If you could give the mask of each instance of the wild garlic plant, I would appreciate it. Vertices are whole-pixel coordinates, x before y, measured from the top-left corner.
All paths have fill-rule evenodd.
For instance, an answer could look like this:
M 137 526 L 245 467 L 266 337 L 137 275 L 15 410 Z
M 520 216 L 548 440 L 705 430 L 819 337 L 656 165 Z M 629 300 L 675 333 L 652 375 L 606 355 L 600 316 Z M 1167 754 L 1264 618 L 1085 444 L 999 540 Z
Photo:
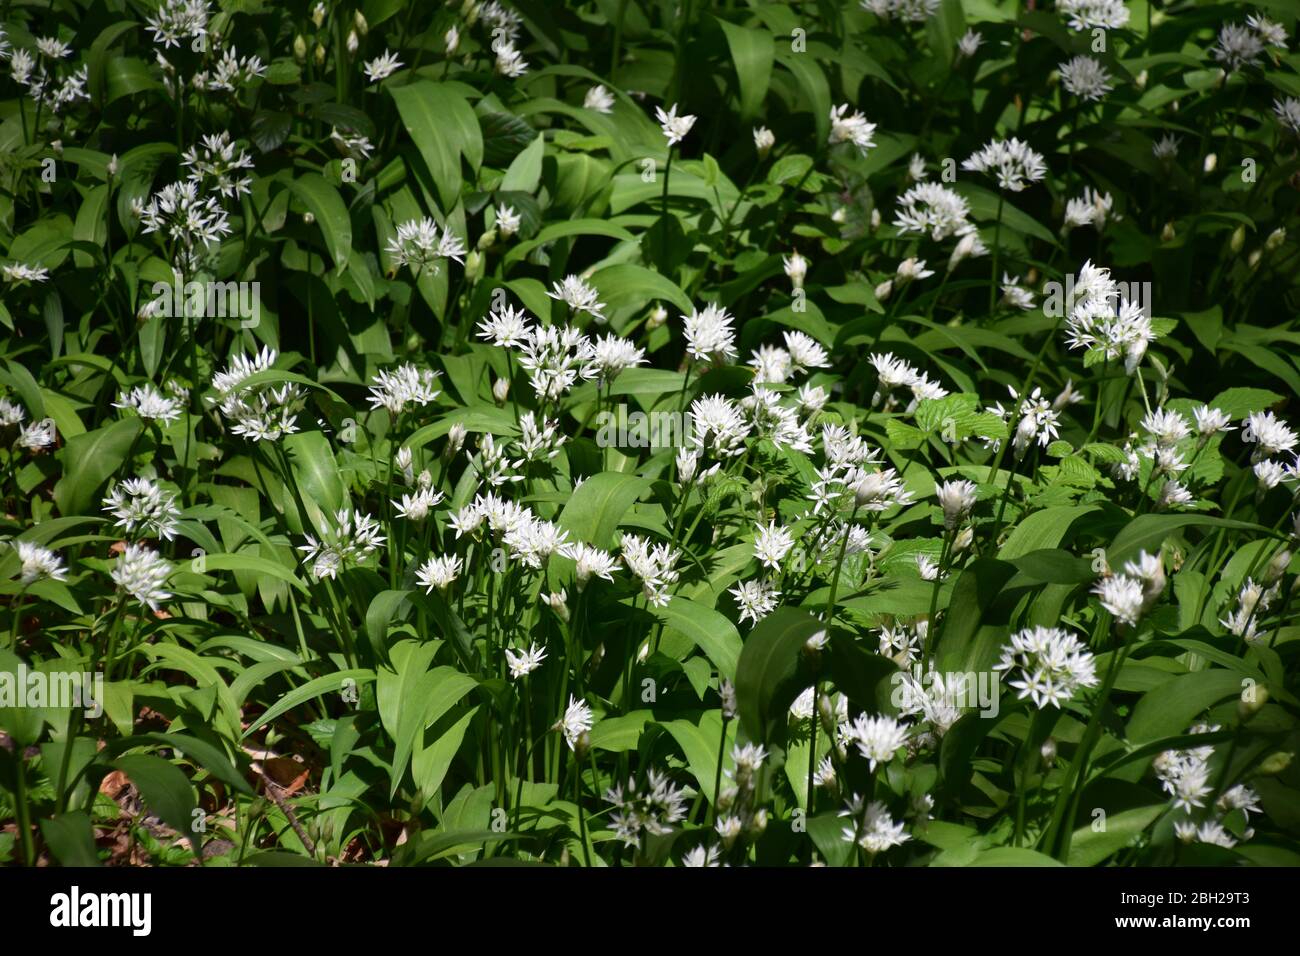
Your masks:
M 1295 545 L 1300 538 L 1295 187 L 1300 149 L 1293 15 L 1250 3 L 1228 19 L 1194 6 L 1065 0 L 1036 7 L 883 0 L 841 5 L 401 3 L 226 7 L 203 0 L 156 0 L 128 9 L 94 0 L 77 12 L 6 4 L 0 14 L 0 594 L 0 862 L 243 865 L 295 855 L 320 863 L 459 864 L 500 857 L 564 866 L 1273 865 L 1300 863 Z

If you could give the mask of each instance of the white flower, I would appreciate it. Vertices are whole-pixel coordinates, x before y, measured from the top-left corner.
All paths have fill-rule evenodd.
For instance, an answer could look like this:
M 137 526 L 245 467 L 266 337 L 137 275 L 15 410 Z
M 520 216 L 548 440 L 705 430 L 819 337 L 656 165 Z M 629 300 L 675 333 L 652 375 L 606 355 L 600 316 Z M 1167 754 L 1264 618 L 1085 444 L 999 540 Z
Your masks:
M 505 655 L 511 679 L 516 680 L 531 673 L 539 667 L 546 656 L 545 648 L 532 643 L 528 649 L 517 652 L 509 648 L 505 648 Z
M 430 593 L 435 589 L 444 590 L 457 579 L 464 567 L 460 556 L 450 555 L 429 557 L 417 571 L 416 580 Z
M 690 868 L 713 868 L 719 866 L 719 853 L 716 845 L 711 845 L 707 847 L 702 845 L 692 848 L 682 859 L 682 866 Z
M 603 311 L 604 305 L 598 301 L 598 292 L 576 275 L 567 275 L 562 282 L 553 283 L 552 291 L 547 293 L 549 298 L 565 302 L 572 311 L 590 313 L 596 321 L 602 323 L 606 321 Z
M 996 178 L 1001 188 L 1016 192 L 1023 190 L 1028 184 L 1040 181 L 1047 174 L 1042 155 L 1031 149 L 1028 144 L 1013 137 L 1008 140 L 992 140 L 962 163 L 964 169 L 985 173 Z
M 499 204 L 496 210 L 496 228 L 503 239 L 509 239 L 519 231 L 522 221 L 521 216 L 510 206 Z
M 595 352 L 590 364 L 595 372 L 595 379 L 601 384 L 613 381 L 623 370 L 645 363 L 644 350 L 635 347 L 632 342 L 611 333 L 593 343 Z
M 819 368 L 828 368 L 830 364 L 828 353 L 818 342 L 805 333 L 797 331 L 788 331 L 782 334 L 793 366 L 796 371 L 803 371 Z
M 935 241 L 940 241 L 954 235 L 963 236 L 973 228 L 969 220 L 970 209 L 968 201 L 949 187 L 939 183 L 921 182 L 908 189 L 899 199 L 895 222 L 900 232 L 927 234 Z
M 649 603 L 662 607 L 669 603 L 669 589 L 678 579 L 679 573 L 674 567 L 681 553 L 669 546 L 662 544 L 651 546 L 648 541 L 634 534 L 626 533 L 622 537 L 620 547 L 623 560 L 629 571 L 642 581 L 643 595 Z
M 190 170 L 188 178 L 200 188 L 209 188 L 228 198 L 236 198 L 251 194 L 252 179 L 243 172 L 254 168 L 253 158 L 245 150 L 239 149 L 228 133 L 224 131 L 218 134 L 203 137 L 199 146 L 192 147 L 182 155 L 182 164 Z
M 421 487 L 413 494 L 402 494 L 400 501 L 393 500 L 397 515 L 420 523 L 425 520 L 433 508 L 444 500 L 443 492 L 433 490 L 431 487 Z
M 1049 706 L 1060 707 L 1074 697 L 1080 689 L 1096 686 L 1095 657 L 1075 637 L 1061 629 L 1036 626 L 1013 633 L 1009 645 L 1004 646 L 1001 658 L 994 670 L 1018 672 L 1018 679 L 1010 682 L 1012 687 L 1020 690 L 1019 698 L 1030 697 L 1037 708 Z
M 177 522 L 181 512 L 175 505 L 176 495 L 163 489 L 154 482 L 146 478 L 132 478 L 117 484 L 111 488 L 108 496 L 103 499 L 103 510 L 111 512 L 116 519 L 115 525 L 123 528 L 128 533 L 134 533 L 138 527 L 141 532 L 169 540 L 173 540 L 178 529 Z
M 609 552 L 578 542 L 570 550 L 569 556 L 576 562 L 576 581 L 579 592 L 583 590 L 592 575 L 612 582 L 612 573 L 618 566 L 617 558 Z
M 183 40 L 206 36 L 209 11 L 208 3 L 203 0 L 165 0 L 147 21 L 148 27 L 153 34 L 154 42 L 162 44 L 164 48 L 180 45 Z
M 7 282 L 14 284 L 21 282 L 43 282 L 48 280 L 49 273 L 47 268 L 38 266 L 30 266 L 26 264 L 14 262 L 0 266 L 0 273 Z
M 478 337 L 489 340 L 493 345 L 504 348 L 519 348 L 529 340 L 530 332 L 527 313 L 521 309 L 516 309 L 507 304 L 500 310 L 493 310 L 478 326 Z
M 16 442 L 19 446 L 32 451 L 37 451 L 51 447 L 55 444 L 57 437 L 56 427 L 53 419 L 48 418 L 20 427 Z
M 248 379 L 269 369 L 274 363 L 278 353 L 264 346 L 262 351 L 251 358 L 242 354 L 235 356 L 227 369 L 214 374 L 212 384 L 217 396 L 207 400 L 217 405 L 222 416 L 233 422 L 232 432 L 256 440 L 277 440 L 284 435 L 297 433 L 296 417 L 305 402 L 305 396 L 301 388 L 295 384 L 250 386 L 245 384 Z
M 690 410 L 692 443 L 697 449 L 708 452 L 717 457 L 733 457 L 742 453 L 744 449 L 744 440 L 750 432 L 750 428 L 740 407 L 733 401 L 719 394 L 714 394 L 701 397 L 693 402 Z
M 28 585 L 40 580 L 49 579 L 60 581 L 66 580 L 67 572 L 62 560 L 55 552 L 28 541 L 18 541 L 14 543 L 21 565 L 21 581 L 23 585 Z
M 1058 0 L 1057 10 L 1068 17 L 1071 28 L 1077 31 L 1090 30 L 1095 28 L 1110 29 L 1121 29 L 1128 23 L 1130 15 L 1128 8 L 1122 0 Z
M 667 139 L 667 143 L 670 148 L 677 143 L 683 140 L 690 131 L 696 121 L 696 117 L 692 115 L 677 116 L 677 105 L 675 104 L 666 112 L 660 107 L 656 107 L 656 116 L 661 125 L 663 134 Z
M 1256 459 L 1277 454 L 1284 451 L 1291 452 L 1297 444 L 1297 434 L 1275 417 L 1271 411 L 1251 413 L 1246 420 L 1246 429 L 1243 433 L 1243 439 L 1247 442 L 1254 442 L 1257 446 L 1254 456 Z
M 612 112 L 615 102 L 613 94 L 602 85 L 597 85 L 590 88 L 587 92 L 584 99 L 584 107 L 600 113 L 608 114 Z
M 580 701 L 571 694 L 569 698 L 569 703 L 564 715 L 554 728 L 561 730 L 566 741 L 571 751 L 576 750 L 576 745 L 580 737 L 591 730 L 593 723 L 593 714 L 591 709 L 584 701 Z
M 1147 602 L 1142 582 L 1132 577 L 1120 574 L 1104 578 L 1099 581 L 1092 591 L 1099 596 L 1102 607 L 1114 616 L 1118 622 L 1132 626 L 1136 624 L 1144 610 Z
M 830 114 L 831 129 L 828 142 L 833 145 L 839 143 L 850 142 L 864 155 L 875 146 L 874 135 L 876 124 L 869 122 L 861 112 L 856 110 L 848 116 L 849 104 L 843 104 L 832 108 Z
M 1287 46 L 1288 37 L 1285 28 L 1261 15 L 1248 15 L 1246 19 L 1247 26 L 1253 31 L 1266 46 L 1283 48 Z
M 785 273 L 792 283 L 794 289 L 798 290 L 803 287 L 803 283 L 808 267 L 808 261 L 795 250 L 789 257 L 783 257 L 783 265 Z
M 696 309 L 691 315 L 683 317 L 688 356 L 699 361 L 710 361 L 720 359 L 724 361 L 734 360 L 738 354 L 735 348 L 735 335 L 732 325 L 733 319 L 722 307 L 714 303 L 708 303 L 702 311 Z
M 988 254 L 988 249 L 980 238 L 977 231 L 972 230 L 961 237 L 950 256 L 947 266 L 947 271 L 951 272 L 962 261 L 966 258 L 974 258 Z
M 438 226 L 433 219 L 427 217 L 417 220 L 408 220 L 398 225 L 396 236 L 389 240 L 386 249 L 397 267 L 408 266 L 418 270 L 431 266 L 436 271 L 440 259 L 451 259 L 463 265 L 466 252 L 463 242 L 447 228 L 440 235 Z
M 740 611 L 740 619 L 743 623 L 747 619 L 756 624 L 774 609 L 777 605 L 780 595 L 770 580 L 755 579 L 747 582 L 740 582 L 727 592 L 733 596 Z
M 387 539 L 378 534 L 379 524 L 374 518 L 354 509 L 343 508 L 335 513 L 333 524 L 328 525 L 319 542 L 312 534 L 305 535 L 307 544 L 297 547 L 306 554 L 305 561 L 310 562 L 309 574 L 317 580 L 336 577 L 347 565 L 363 561 Z
M 1293 97 L 1289 97 L 1279 100 L 1275 100 L 1274 111 L 1278 118 L 1279 123 L 1289 130 L 1293 135 L 1300 136 L 1300 99 Z
M 1111 361 L 1124 356 L 1126 373 L 1132 374 L 1146 352 L 1148 345 L 1155 338 L 1150 319 L 1139 304 L 1122 298 L 1107 269 L 1095 266 L 1088 260 L 1080 269 L 1066 322 L 1067 343 L 1069 347 L 1093 351 Z
M 454 25 L 446 31 L 444 38 L 445 53 L 449 57 L 454 55 L 459 46 L 460 38 L 459 29 Z
M 846 742 L 855 743 L 860 755 L 867 759 L 871 770 L 875 771 L 878 763 L 888 763 L 899 749 L 905 746 L 909 735 L 908 726 L 887 715 L 873 716 L 861 714 L 844 731 Z
M 950 531 L 956 528 L 970 512 L 976 501 L 976 485 L 969 480 L 951 480 L 937 487 L 936 494 L 944 514 L 945 529 Z
M 1166 134 L 1159 140 L 1153 144 L 1152 151 L 1153 155 L 1158 159 L 1165 160 L 1170 160 L 1176 157 L 1180 140 L 1175 136 L 1171 134 Z
M 934 275 L 933 270 L 927 270 L 925 260 L 909 257 L 900 262 L 896 271 L 896 278 L 901 284 L 925 278 Z
M 1094 57 L 1080 55 L 1058 65 L 1062 84 L 1066 91 L 1085 101 L 1097 101 L 1113 88 L 1110 75 Z
M 538 326 L 531 329 L 521 349 L 520 365 L 529 373 L 530 382 L 538 399 L 555 400 L 565 394 L 577 381 L 580 375 L 586 380 L 599 374 L 599 368 L 593 363 L 597 352 L 590 339 L 575 328 L 555 326 Z
M 861 820 L 855 820 L 854 827 L 843 827 L 842 834 L 845 841 L 853 843 L 872 854 L 882 852 L 906 842 L 911 837 L 904 832 L 904 823 L 893 821 L 883 801 L 872 801 L 863 809 L 861 796 L 854 795 L 846 811 L 841 811 L 840 816 L 856 817 L 861 813 Z
M 636 780 L 630 780 L 625 788 L 620 784 L 606 791 L 605 800 L 615 806 L 615 810 L 610 816 L 610 825 L 619 839 L 627 846 L 640 846 L 643 834 L 662 836 L 672 833 L 672 825 L 685 818 L 687 809 L 685 791 L 672 785 L 666 775 L 652 768 L 648 774 L 648 782 L 644 788 L 638 788 Z M 700 853 L 699 861 L 683 865 L 716 865 L 716 847 L 711 862 L 708 853 L 699 847 Z
M 1244 66 L 1256 65 L 1266 46 L 1265 40 L 1255 31 L 1239 24 L 1225 24 L 1220 30 L 1217 42 L 1209 51 L 1216 62 L 1222 63 L 1229 72 L 1234 72 Z
M 496 56 L 495 67 L 497 72 L 509 78 L 517 78 L 527 72 L 528 64 L 520 52 L 511 41 L 503 39 L 493 44 L 493 50 Z
M 152 610 L 157 611 L 160 603 L 172 596 L 163 587 L 172 570 L 170 563 L 142 545 L 134 543 L 128 543 L 114 565 L 110 576 L 117 586 L 131 595 L 136 601 L 147 606 Z
M 766 156 L 775 144 L 775 138 L 774 134 L 770 129 L 761 126 L 753 128 L 753 138 L 756 150 L 760 156 Z
M 1006 273 L 1003 273 L 1003 281 L 1001 286 L 1003 293 L 1002 302 L 1012 307 L 1027 311 L 1036 307 L 1033 295 L 1030 291 L 1020 286 L 1018 279 L 1012 277 Z
M 967 58 L 973 57 L 976 53 L 983 40 L 982 35 L 973 29 L 968 29 L 958 41 L 958 50 L 960 55 Z
M 779 571 L 780 563 L 793 547 L 794 541 L 793 534 L 787 529 L 781 528 L 773 520 L 766 528 L 760 524 L 754 542 L 754 554 L 763 565 Z
M 430 404 L 440 393 L 434 386 L 440 374 L 433 370 L 419 368 L 409 362 L 391 370 L 382 370 L 373 377 L 370 389 L 370 405 L 373 410 L 384 406 L 392 415 L 398 415 L 411 406 L 424 406 Z
M 1216 408 L 1211 408 L 1205 404 L 1193 410 L 1193 414 L 1199 436 L 1208 437 L 1214 434 L 1234 430 L 1230 424 L 1231 419 L 1228 414 Z

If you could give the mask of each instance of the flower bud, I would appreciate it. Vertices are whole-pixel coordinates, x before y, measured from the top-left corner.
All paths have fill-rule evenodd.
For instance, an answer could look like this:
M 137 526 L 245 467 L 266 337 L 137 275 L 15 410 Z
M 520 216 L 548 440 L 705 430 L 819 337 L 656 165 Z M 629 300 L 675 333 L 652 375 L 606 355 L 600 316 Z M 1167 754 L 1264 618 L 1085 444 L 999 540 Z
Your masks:
M 314 58 L 317 65 L 320 66 L 324 64 L 326 59 L 327 53 L 326 48 L 318 42 L 314 51 Z
M 1171 242 L 1175 239 L 1176 233 L 1174 225 L 1172 221 L 1165 223 L 1161 235 L 1161 240 L 1166 243 Z
M 486 251 L 496 244 L 497 240 L 497 230 L 494 228 L 485 231 L 481 236 L 477 244 L 477 250 Z
M 1257 268 L 1262 258 L 1262 249 L 1255 249 L 1248 255 L 1247 262 L 1248 268 L 1252 271 Z
M 359 9 L 354 12 L 354 23 L 356 31 L 360 36 L 365 36 L 368 32 L 368 24 L 362 12 Z
M 1265 249 L 1270 252 L 1274 251 L 1284 243 L 1286 238 L 1287 232 L 1285 227 L 1279 227 L 1270 233 L 1265 242 Z
M 493 395 L 498 404 L 504 403 L 509 394 L 510 383 L 507 378 L 498 378 L 493 384 L 492 389 Z
M 448 433 L 448 439 L 445 453 L 448 458 L 454 457 L 462 448 L 466 437 L 467 431 L 466 427 L 460 423 L 453 424 Z
M 293 42 L 293 54 L 295 61 L 301 64 L 306 61 L 308 50 L 307 42 L 305 38 L 302 34 L 297 34 Z
M 326 9 L 324 3 L 317 3 L 312 13 L 312 20 L 315 26 L 319 29 L 323 24 L 326 14 Z
M 1206 175 L 1213 173 L 1217 165 L 1217 155 L 1212 152 L 1206 155 L 1203 165 L 1203 170 Z
M 1234 255 L 1239 254 L 1244 246 L 1245 238 L 1245 229 L 1244 224 L 1238 226 L 1231 236 L 1230 245 L 1230 252 Z
M 346 48 L 349 55 L 354 55 L 357 51 L 359 47 L 359 38 L 355 29 L 350 30 L 346 40 Z
M 483 267 L 483 257 L 479 251 L 476 249 L 470 251 L 466 257 L 465 272 L 465 277 L 468 282 L 472 283 L 476 282 L 482 273 Z
M 451 26 L 446 33 L 444 39 L 446 49 L 446 53 L 449 57 L 454 54 L 459 45 L 460 39 L 459 32 L 455 26 Z
M 1292 553 L 1288 550 L 1284 549 L 1273 557 L 1263 575 L 1265 585 L 1271 585 L 1280 579 L 1287 569 L 1291 561 Z
M 720 685 L 721 711 L 723 720 L 728 721 L 734 719 L 737 714 L 737 703 L 734 685 L 728 680 L 724 679 Z
M 1054 765 L 1057 754 L 1057 747 L 1056 742 L 1053 737 L 1048 737 L 1043 743 L 1040 749 L 1040 753 L 1044 766 L 1050 768 Z
M 876 286 L 874 290 L 874 295 L 878 302 L 884 302 L 889 298 L 893 290 L 893 279 L 887 279 Z
M 1294 756 L 1291 752 L 1278 751 L 1272 754 L 1260 763 L 1258 767 L 1258 773 L 1262 776 L 1273 776 L 1281 773 L 1288 768 Z
M 1269 694 L 1266 685 L 1254 685 L 1251 695 L 1240 698 L 1238 702 L 1238 716 L 1244 722 L 1249 721 L 1268 702 Z

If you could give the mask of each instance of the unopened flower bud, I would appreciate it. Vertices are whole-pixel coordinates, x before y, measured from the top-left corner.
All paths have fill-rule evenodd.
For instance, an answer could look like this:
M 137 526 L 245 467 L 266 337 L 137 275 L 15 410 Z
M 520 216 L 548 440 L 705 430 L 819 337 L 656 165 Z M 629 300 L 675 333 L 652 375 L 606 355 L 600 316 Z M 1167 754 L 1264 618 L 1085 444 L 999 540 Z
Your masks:
M 317 3 L 312 13 L 312 20 L 315 26 L 319 29 L 322 25 L 326 15 L 326 9 L 324 3 Z
M 496 229 L 494 228 L 485 231 L 481 236 L 477 244 L 477 250 L 486 251 L 496 244 L 498 236 Z
M 326 59 L 327 53 L 326 48 L 318 42 L 314 51 L 314 58 L 317 65 L 319 66 L 324 64 Z
M 508 379 L 504 378 L 498 378 L 493 384 L 492 390 L 495 400 L 500 404 L 504 403 L 509 394 L 510 383 Z
M 1257 268 L 1262 258 L 1262 249 L 1255 249 L 1248 255 L 1247 262 L 1248 268 L 1252 271 Z
M 293 42 L 293 54 L 295 61 L 301 64 L 305 62 L 307 57 L 308 49 L 307 41 L 302 34 L 297 34 Z
M 466 427 L 460 423 L 455 423 L 451 427 L 448 433 L 448 439 L 445 453 L 448 458 L 454 457 L 460 450 L 463 446 L 467 431 Z
M 449 28 L 445 35 L 444 40 L 447 55 L 450 56 L 454 54 L 459 45 L 460 38 L 458 29 L 454 26 Z
M 465 272 L 465 277 L 467 281 L 473 283 L 481 276 L 483 268 L 483 258 L 481 254 L 478 250 L 471 250 L 466 257 Z
M 1040 749 L 1040 753 L 1044 766 L 1050 768 L 1054 765 L 1057 754 L 1057 746 L 1054 738 L 1048 737 L 1043 743 Z
M 964 551 L 973 543 L 974 531 L 973 527 L 968 525 L 960 531 L 954 540 L 953 545 L 954 552 L 957 553 Z
M 359 38 L 355 29 L 350 30 L 346 40 L 346 48 L 349 55 L 354 55 L 357 51 L 359 47 Z
M 1270 233 L 1265 242 L 1265 249 L 1270 252 L 1274 251 L 1284 243 L 1286 238 L 1287 232 L 1285 227 L 1279 227 Z
M 1251 687 L 1249 693 L 1242 696 L 1238 702 L 1238 715 L 1243 722 L 1248 721 L 1267 703 L 1270 696 L 1266 686 L 1259 684 Z
M 1161 232 L 1161 240 L 1166 243 L 1171 242 L 1175 239 L 1176 233 L 1174 225 L 1172 221 L 1166 223 Z
M 360 36 L 365 36 L 368 32 L 368 24 L 362 12 L 359 9 L 354 12 L 354 23 L 356 31 Z
M 887 279 L 876 286 L 874 290 L 874 295 L 878 302 L 884 302 L 889 298 L 893 290 L 893 279 Z
M 1271 585 L 1280 579 L 1287 569 L 1291 561 L 1292 553 L 1288 550 L 1284 549 L 1274 556 L 1265 570 L 1263 577 L 1265 585 Z
M 1239 254 L 1244 246 L 1246 236 L 1244 224 L 1238 226 L 1231 236 L 1230 245 L 1230 252 L 1234 255 Z
M 1206 175 L 1213 173 L 1217 165 L 1217 155 L 1212 152 L 1206 155 L 1203 165 L 1203 170 Z
M 1273 776 L 1281 773 L 1288 768 L 1294 756 L 1291 752 L 1278 751 L 1272 754 L 1260 763 L 1258 767 L 1258 773 L 1263 776 Z
M 728 680 L 724 679 L 720 686 L 721 709 L 722 719 L 728 721 L 734 719 L 737 714 L 737 703 L 734 685 Z

